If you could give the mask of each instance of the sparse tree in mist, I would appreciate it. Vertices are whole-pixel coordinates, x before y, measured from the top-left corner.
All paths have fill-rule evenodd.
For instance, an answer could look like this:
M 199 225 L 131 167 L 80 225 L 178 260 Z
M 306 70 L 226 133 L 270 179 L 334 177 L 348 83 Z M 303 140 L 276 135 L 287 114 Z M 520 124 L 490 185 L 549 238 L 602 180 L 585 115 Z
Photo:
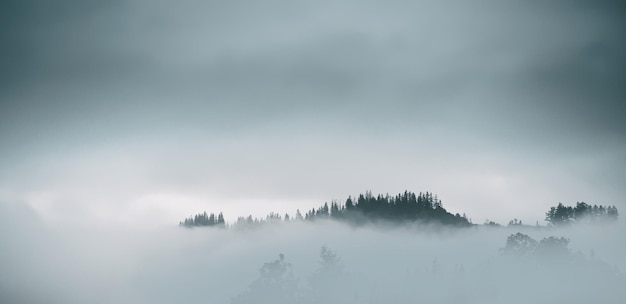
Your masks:
M 225 220 L 222 212 L 221 211 L 218 215 L 216 225 L 220 228 L 225 228 Z
M 568 247 L 570 240 L 566 238 L 562 237 L 557 237 L 551 236 L 546 238 L 545 238 L 540 241 L 537 247 L 536 252 L 539 256 L 546 257 L 563 257 L 569 255 L 570 251 Z
M 330 218 L 337 220 L 338 220 L 342 217 L 342 213 L 338 204 L 334 201 L 332 203 L 331 201 L 330 212 Z
M 214 213 L 210 213 L 210 215 L 205 212 L 197 214 L 188 218 L 185 218 L 183 221 L 179 222 L 179 226 L 186 227 L 212 226 L 225 227 L 224 215 L 220 212 L 217 218 Z
M 511 235 L 507 238 L 506 244 L 504 248 L 502 248 L 502 252 L 509 255 L 525 256 L 529 256 L 535 253 L 538 245 L 538 242 L 526 234 L 518 233 Z
M 509 221 L 508 226 L 520 226 L 522 225 L 522 221 L 515 218 L 516 219 L 512 219 L 514 220 Z
M 549 258 L 564 258 L 570 256 L 570 251 L 568 247 L 570 240 L 563 237 L 550 236 L 542 239 L 539 242 L 527 235 L 519 232 L 518 233 L 510 235 L 507 239 L 505 247 L 501 249 L 501 252 L 506 255 L 520 257 L 529 257 L 542 259 Z
M 268 223 L 277 223 L 282 221 L 282 217 L 277 213 L 271 212 L 271 213 L 267 215 L 265 221 Z
M 304 219 L 299 209 L 297 209 L 296 212 L 296 216 L 295 216 L 297 221 L 302 221 Z
M 485 226 L 497 227 L 501 227 L 501 225 L 491 220 L 488 219 L 487 218 L 483 224 Z
M 611 206 L 607 208 L 607 215 L 609 220 L 611 221 L 615 221 L 617 220 L 619 215 L 618 213 L 618 209 L 615 206 Z
M 300 297 L 298 287 L 298 282 L 295 278 L 292 272 L 292 265 L 285 260 L 284 254 L 279 254 L 279 258 L 272 262 L 268 262 L 263 265 L 260 270 L 260 277 L 250 284 L 249 289 L 231 299 L 231 304 L 275 303 L 278 304 L 289 304 L 300 303 Z
M 309 288 L 304 291 L 303 303 L 345 303 L 351 298 L 351 290 L 344 284 L 346 279 L 341 260 L 333 251 L 326 246 L 323 246 L 320 251 L 320 261 L 319 268 L 308 278 Z

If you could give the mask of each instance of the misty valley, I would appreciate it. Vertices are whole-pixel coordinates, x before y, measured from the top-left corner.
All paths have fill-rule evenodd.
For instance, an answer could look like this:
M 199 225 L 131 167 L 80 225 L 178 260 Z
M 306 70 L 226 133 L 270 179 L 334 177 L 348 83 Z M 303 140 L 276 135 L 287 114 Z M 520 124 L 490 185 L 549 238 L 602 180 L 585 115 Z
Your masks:
M 308 211 L 303 215 L 298 209 L 294 216 L 271 213 L 264 218 L 240 217 L 232 224 L 225 223 L 223 214 L 201 213 L 181 221 L 179 225 L 186 228 L 211 227 L 213 234 L 228 228 L 232 233 L 257 235 L 279 244 L 274 255 L 264 254 L 267 261 L 257 264 L 258 273 L 245 287 L 237 280 L 241 290 L 230 297 L 230 303 L 516 303 L 576 303 L 598 301 L 605 303 L 622 303 L 626 277 L 609 257 L 616 258 L 620 255 L 596 254 L 596 250 L 609 250 L 614 246 L 624 247 L 623 236 L 618 236 L 618 209 L 614 206 L 601 206 L 579 202 L 574 206 L 566 206 L 560 203 L 545 213 L 548 226 L 526 225 L 516 219 L 511 220 L 506 227 L 487 219 L 482 225 L 473 224 L 465 215 L 448 213 L 436 195 L 427 192 L 418 194 L 406 191 L 395 196 L 363 194 L 354 199 L 350 196 L 343 205 L 334 201 Z M 312 252 L 300 252 L 306 248 L 313 252 L 317 241 L 317 255 L 314 259 Z
M 571 304 L 626 304 L 626 223 L 620 215 L 626 208 L 626 1 L 604 0 L 348 1 L 59 0 L 1 0 L 0 13 L 0 304 Z
M 617 208 L 578 203 L 574 206 L 557 205 L 546 212 L 547 225 L 527 225 L 516 219 L 503 226 L 487 219 L 483 224 L 473 224 L 467 216 L 449 213 L 434 194 L 405 192 L 394 196 L 372 195 L 368 192 L 342 204 L 333 202 L 300 214 L 280 216 L 272 212 L 263 219 L 243 217 L 229 223 L 222 214 L 201 213 L 181 221 L 180 226 L 153 230 L 136 227 L 103 227 L 84 225 L 52 225 L 41 220 L 34 211 L 22 205 L 3 204 L 0 217 L 5 226 L 0 233 L 1 251 L 0 299 L 2 303 L 183 303 L 188 302 L 241 304 L 252 303 L 587 303 L 624 303 L 626 282 L 625 239 Z

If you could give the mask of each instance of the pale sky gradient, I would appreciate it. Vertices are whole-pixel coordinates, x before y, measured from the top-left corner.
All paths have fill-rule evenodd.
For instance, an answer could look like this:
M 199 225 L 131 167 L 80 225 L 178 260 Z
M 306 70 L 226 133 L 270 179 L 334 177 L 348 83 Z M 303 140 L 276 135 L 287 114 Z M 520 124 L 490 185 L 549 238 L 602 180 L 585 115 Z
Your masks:
M 555 203 L 575 204 L 576 200 L 626 209 L 626 42 L 623 38 L 626 16 L 623 1 L 268 1 L 135 1 L 31 0 L 1 2 L 0 12 L 0 204 L 28 204 L 46 220 L 66 222 L 78 221 L 109 225 L 142 223 L 149 226 L 172 225 L 191 213 L 223 211 L 229 222 L 247 214 L 291 213 L 364 192 L 395 194 L 403 190 L 438 193 L 448 211 L 465 213 L 477 224 L 488 218 L 504 224 L 515 217 L 531 224 L 543 221 L 545 211 Z

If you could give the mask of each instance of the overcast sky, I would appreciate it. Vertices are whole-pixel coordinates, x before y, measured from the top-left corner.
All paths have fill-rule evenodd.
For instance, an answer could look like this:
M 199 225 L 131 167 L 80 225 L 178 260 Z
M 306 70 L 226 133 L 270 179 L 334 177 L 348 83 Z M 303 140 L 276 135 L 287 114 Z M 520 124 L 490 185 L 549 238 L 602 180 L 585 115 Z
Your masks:
M 9 0 L 0 5 L 0 203 L 29 205 L 48 221 L 86 221 L 107 225 L 133 223 L 172 225 L 191 213 L 223 211 L 230 222 L 242 215 L 293 212 L 366 191 L 394 194 L 403 190 L 435 192 L 449 211 L 465 213 L 477 224 L 489 219 L 505 223 L 514 218 L 543 224 L 545 210 L 557 203 L 574 204 L 578 201 L 626 208 L 626 41 L 623 37 L 626 19 L 623 1 L 264 1 L 59 0 Z

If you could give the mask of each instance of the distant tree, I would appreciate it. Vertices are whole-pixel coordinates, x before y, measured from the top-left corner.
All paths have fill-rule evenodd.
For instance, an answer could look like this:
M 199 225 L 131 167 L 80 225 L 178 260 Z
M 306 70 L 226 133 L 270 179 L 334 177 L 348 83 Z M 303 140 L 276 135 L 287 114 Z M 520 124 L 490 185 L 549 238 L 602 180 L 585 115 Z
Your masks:
M 311 221 L 315 219 L 316 215 L 316 212 L 314 208 L 312 209 L 306 213 L 304 219 L 307 220 Z
M 325 204 L 319 208 L 318 209 L 315 213 L 315 217 L 319 218 L 323 218 L 325 219 L 329 218 L 330 214 L 330 210 L 328 205 L 327 203 L 323 203 Z
M 607 219 L 610 221 L 615 221 L 617 220 L 619 215 L 618 212 L 617 208 L 614 206 L 612 206 L 607 208 Z
M 223 215 L 221 211 L 218 215 L 216 225 L 221 228 L 225 228 L 225 220 Z
M 339 219 L 341 216 L 339 207 L 337 203 L 333 201 L 332 203 L 331 201 L 330 213 L 330 217 L 334 219 Z
M 577 222 L 581 222 L 585 220 L 590 220 L 591 216 L 591 206 L 583 202 L 577 202 L 576 206 L 574 208 L 574 212 L 573 216 L 575 221 Z
M 550 209 L 546 214 L 546 221 L 550 223 L 550 225 L 557 226 L 567 225 L 571 223 L 574 215 L 574 211 L 572 207 L 565 207 L 561 202 L 555 207 L 551 207 Z
M 187 218 L 180 222 L 179 221 L 179 226 L 188 227 L 209 226 L 213 226 L 217 225 L 220 227 L 224 227 L 225 225 L 224 219 L 222 213 L 220 213 L 221 219 L 221 223 L 219 217 L 216 221 L 214 212 L 209 215 L 205 212 L 194 215 Z
M 549 211 L 546 214 L 546 221 L 552 226 L 561 226 L 576 223 L 590 223 L 609 222 L 617 220 L 618 212 L 616 207 L 614 206 L 591 205 L 584 202 L 577 202 L 576 207 L 564 206 L 561 202 L 555 207 L 551 207 Z
M 330 249 L 326 246 L 322 246 L 320 253 L 320 267 L 308 278 L 309 288 L 304 291 L 303 303 L 326 303 L 330 304 L 335 303 L 347 303 L 350 299 L 350 290 L 343 285 L 345 281 L 343 266 L 339 257 Z
M 502 226 L 501 225 L 495 222 L 488 219 L 487 218 L 483 224 L 485 226 L 498 227 Z
M 510 235 L 507 239 L 505 247 L 501 249 L 501 252 L 506 255 L 521 257 L 530 257 L 538 259 L 555 258 L 564 258 L 569 256 L 570 252 L 568 246 L 570 240 L 566 238 L 552 236 L 544 238 L 538 242 L 529 236 L 518 232 L 518 233 Z
M 566 238 L 562 237 L 557 237 L 552 236 L 545 238 L 540 241 L 537 247 L 537 254 L 546 257 L 562 257 L 567 255 L 570 253 L 568 247 L 570 240 Z
M 297 209 L 296 214 L 296 220 L 299 221 L 303 220 L 304 219 L 299 209 Z
M 534 254 L 538 246 L 538 242 L 527 235 L 518 232 L 518 233 L 511 235 L 507 238 L 506 245 L 502 250 L 503 253 L 510 255 L 524 256 L 528 256 Z
M 353 210 L 354 206 L 354 204 L 351 197 L 349 196 L 345 203 L 345 207 L 346 211 L 350 212 L 351 211 Z
M 279 254 L 279 259 L 272 262 L 265 263 L 260 270 L 260 277 L 250 284 L 248 289 L 239 295 L 231 299 L 231 304 L 273 303 L 280 304 L 291 304 L 299 302 L 298 282 L 293 276 L 291 264 L 286 262 L 284 254 Z
M 517 219 L 512 219 L 514 220 L 509 221 L 508 226 L 520 226 L 522 225 L 522 221 Z
M 209 216 L 207 222 L 206 220 L 206 225 L 208 226 L 212 226 L 216 224 L 216 218 L 214 213 L 211 213 Z
M 277 213 L 271 212 L 271 213 L 267 215 L 265 221 L 268 223 L 274 223 L 281 222 L 282 220 L 281 215 Z

